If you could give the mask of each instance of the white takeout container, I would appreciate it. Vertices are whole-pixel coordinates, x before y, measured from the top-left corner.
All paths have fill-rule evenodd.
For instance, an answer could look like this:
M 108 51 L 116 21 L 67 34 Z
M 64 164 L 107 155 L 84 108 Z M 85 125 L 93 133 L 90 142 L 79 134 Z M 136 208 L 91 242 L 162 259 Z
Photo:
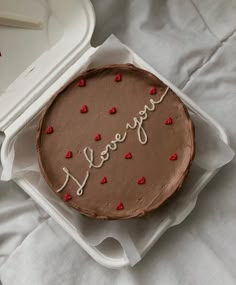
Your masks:
M 86 60 L 96 49 L 90 46 L 90 41 L 95 23 L 95 19 L 93 9 L 90 2 L 85 0 L 76 1 L 76 0 L 65 1 L 59 0 L 50 1 L 51 5 L 50 10 L 56 17 L 63 27 L 63 35 L 55 44 L 46 50 L 32 63 L 28 67 L 6 90 L 0 97 L 0 131 L 5 135 L 1 150 L 1 160 L 3 167 L 6 163 L 10 149 L 16 135 L 32 121 L 36 118 L 42 109 L 53 95 L 59 91 L 68 81 L 72 77 L 78 72 Z M 27 175 L 26 177 L 17 178 L 13 180 L 27 193 L 73 237 L 79 244 L 82 247 L 98 262 L 103 265 L 110 268 L 121 268 L 129 265 L 129 261 L 121 247 L 105 240 L 102 244 L 96 247 L 90 246 L 86 240 L 76 229 L 64 210 L 52 199 L 47 198 L 51 195 L 56 195 L 51 191 L 46 194 L 47 189 L 38 189 L 37 184 L 32 176 Z M 212 171 L 205 171 L 192 187 L 188 198 L 189 200 L 186 206 L 181 208 L 176 215 L 167 216 L 164 220 L 162 220 L 149 240 L 141 249 L 141 256 L 142 258 L 168 228 L 182 221 L 191 211 L 194 207 L 199 193 L 204 187 L 213 177 L 219 169 Z M 228 139 L 223 129 L 191 100 L 138 56 L 133 53 L 136 61 L 139 66 L 150 71 L 158 77 L 172 89 L 183 101 L 191 111 L 204 120 L 215 129 L 221 139 L 228 145 Z M 10 59 L 7 58 L 7 44 L 3 55 L 12 67 L 14 66 Z M 21 31 L 17 31 L 19 37 Z

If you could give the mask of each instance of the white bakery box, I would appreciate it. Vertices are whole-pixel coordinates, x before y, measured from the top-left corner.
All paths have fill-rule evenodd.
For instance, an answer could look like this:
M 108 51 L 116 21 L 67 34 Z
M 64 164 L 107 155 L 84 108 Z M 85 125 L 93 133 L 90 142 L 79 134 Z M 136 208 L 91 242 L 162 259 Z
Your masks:
M 1 148 L 1 161 L 3 168 L 7 168 L 12 155 L 12 147 L 18 134 L 33 122 L 52 96 L 56 93 L 74 76 L 78 73 L 85 62 L 96 50 L 90 43 L 95 24 L 95 17 L 92 5 L 89 0 L 78 0 L 24 1 L 5 1 L 0 9 L 0 49 L 1 53 L 0 60 L 0 132 L 3 142 Z M 125 266 L 133 265 L 146 254 L 160 237 L 168 228 L 181 222 L 191 211 L 194 207 L 199 193 L 217 172 L 220 168 L 204 167 L 198 170 L 197 166 L 193 166 L 192 172 L 198 172 L 190 182 L 186 183 L 187 193 L 184 198 L 177 198 L 173 209 L 163 216 L 163 212 L 159 211 L 161 219 L 156 219 L 155 226 L 144 240 L 139 240 L 139 235 L 131 237 L 132 242 L 123 247 L 112 239 L 102 239 L 100 244 L 92 246 L 76 227 L 76 215 L 71 217 L 71 211 L 67 211 L 65 206 L 56 195 L 36 179 L 34 173 L 29 172 L 25 175 L 16 175 L 13 180 L 27 193 L 73 237 L 84 250 L 99 263 L 109 268 L 121 268 Z M 136 64 L 154 73 L 176 92 L 188 107 L 190 112 L 205 122 L 214 132 L 214 138 L 219 139 L 228 146 L 228 139 L 223 129 L 193 102 L 134 53 L 130 51 Z M 16 147 L 14 157 L 21 158 L 23 162 L 28 151 Z M 35 148 L 31 140 L 28 146 L 26 141 L 26 149 Z M 136 249 L 131 252 L 132 259 L 128 255 L 131 248 Z M 134 257 L 136 252 L 138 256 Z

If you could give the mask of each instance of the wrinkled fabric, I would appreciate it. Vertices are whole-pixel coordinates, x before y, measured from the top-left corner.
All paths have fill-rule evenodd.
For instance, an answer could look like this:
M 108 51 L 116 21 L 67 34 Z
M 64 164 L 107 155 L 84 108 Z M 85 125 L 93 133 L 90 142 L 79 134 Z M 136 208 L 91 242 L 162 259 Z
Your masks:
M 134 267 L 120 270 L 113 270 L 105 268 L 96 263 L 79 245 L 17 186 L 12 182 L 0 184 L 0 278 L 3 285 L 39 285 L 64 284 L 68 285 L 81 284 L 177 284 L 186 285 L 193 284 L 236 285 L 236 231 L 235 227 L 236 211 L 236 163 L 235 159 L 229 165 L 223 168 L 201 193 L 194 211 L 190 215 L 182 224 L 167 231 L 141 262 Z M 142 1 L 138 0 L 109 0 L 97 1 L 93 0 L 97 21 L 92 42 L 94 46 L 101 44 L 111 33 L 115 35 L 182 90 L 222 125 L 228 133 L 231 147 L 236 150 L 235 112 L 236 106 L 236 20 L 236 0 L 151 0 Z

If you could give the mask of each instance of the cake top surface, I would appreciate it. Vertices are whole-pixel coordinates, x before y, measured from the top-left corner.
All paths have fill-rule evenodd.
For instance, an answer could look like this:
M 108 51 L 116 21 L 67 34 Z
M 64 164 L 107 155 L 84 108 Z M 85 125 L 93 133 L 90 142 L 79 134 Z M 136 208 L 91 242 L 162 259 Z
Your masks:
M 82 214 L 92 217 L 104 219 L 122 219 L 140 216 L 157 208 L 173 194 L 182 185 L 194 155 L 194 129 L 185 106 L 172 90 L 151 73 L 129 64 L 123 65 L 111 65 L 89 70 L 80 75 L 61 92 L 53 98 L 44 111 L 41 118 L 37 135 L 37 142 L 38 158 L 41 171 L 50 188 L 69 205 L 79 210 Z

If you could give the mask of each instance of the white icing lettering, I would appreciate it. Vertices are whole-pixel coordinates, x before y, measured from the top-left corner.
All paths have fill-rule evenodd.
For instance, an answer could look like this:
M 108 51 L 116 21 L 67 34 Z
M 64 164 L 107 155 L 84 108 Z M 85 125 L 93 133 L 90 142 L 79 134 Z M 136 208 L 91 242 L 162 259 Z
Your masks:
M 143 122 L 148 119 L 148 111 L 152 112 L 156 110 L 156 105 L 161 103 L 166 95 L 169 89 L 169 87 L 167 87 L 165 91 L 161 97 L 158 101 L 156 101 L 152 99 L 149 100 L 151 104 L 150 106 L 146 105 L 145 105 L 143 110 L 139 111 L 140 118 L 134 117 L 133 120 L 133 125 L 129 123 L 126 124 L 126 130 L 131 129 L 133 129 L 132 130 L 137 128 L 138 139 L 141 144 L 146 144 L 148 140 L 147 134 L 143 126 Z M 103 150 L 100 154 L 101 161 L 100 164 L 96 165 L 94 163 L 94 151 L 89 147 L 85 147 L 84 152 L 85 157 L 86 159 L 89 163 L 89 168 L 93 167 L 96 168 L 100 168 L 103 166 L 104 162 L 108 160 L 110 156 L 109 150 L 117 150 L 118 146 L 117 145 L 118 142 L 124 142 L 127 136 L 127 130 L 122 137 L 118 132 L 115 136 L 115 140 L 112 140 L 110 144 L 106 145 L 105 150 Z M 86 152 L 89 151 L 89 154 Z
M 109 158 L 110 157 L 109 152 L 103 151 L 102 151 L 100 156 L 102 160 L 102 162 L 107 161 Z
M 117 145 L 118 142 L 124 142 L 126 138 L 127 134 L 127 132 L 125 132 L 123 136 L 123 138 L 118 132 L 115 136 L 115 140 L 112 140 L 110 144 L 106 145 L 105 150 L 103 150 L 100 154 L 101 161 L 100 164 L 96 165 L 94 163 L 94 151 L 89 147 L 85 147 L 84 150 L 84 154 L 86 159 L 89 163 L 89 168 L 93 167 L 96 168 L 101 168 L 104 162 L 107 161 L 110 157 L 109 150 L 117 150 L 118 146 Z M 89 153 L 87 152 L 88 150 L 89 152 Z
M 147 117 L 147 116 L 143 117 L 140 117 L 139 119 L 136 117 L 133 118 L 134 124 L 132 127 L 128 122 L 126 125 L 126 129 L 133 129 L 137 128 L 139 142 L 142 144 L 146 144 L 147 140 L 147 135 L 142 125 L 143 121 L 148 118 Z M 138 129 L 137 127 L 138 125 Z
M 96 168 L 100 168 L 103 164 L 103 162 L 102 162 L 98 165 L 96 165 L 92 162 L 94 162 L 94 153 L 93 149 L 92 149 L 89 147 L 85 147 L 84 150 L 84 155 L 86 159 L 89 163 L 89 168 L 93 167 Z M 87 151 L 88 149 L 89 153 L 87 153 Z
M 139 111 L 140 118 L 134 117 L 133 120 L 133 125 L 129 123 L 126 124 L 126 130 L 131 129 L 133 130 L 137 128 L 138 139 L 141 144 L 147 144 L 148 138 L 146 132 L 143 126 L 143 122 L 148 119 L 148 111 L 152 112 L 155 111 L 157 105 L 161 103 L 168 92 L 169 88 L 168 86 L 165 91 L 161 97 L 158 101 L 151 99 L 148 101 L 152 104 L 149 106 L 145 105 L 143 110 Z M 117 143 L 124 142 L 127 136 L 127 130 L 122 137 L 118 132 L 115 136 L 115 140 L 113 140 L 108 144 L 106 146 L 104 150 L 100 154 L 101 161 L 98 165 L 94 164 L 94 150 L 89 147 L 85 147 L 83 152 L 85 157 L 89 164 L 89 168 L 100 168 L 103 166 L 104 162 L 108 160 L 110 156 L 109 150 L 115 151 L 118 148 Z M 86 175 L 84 179 L 82 184 L 71 174 L 67 168 L 63 167 L 62 171 L 63 170 L 66 174 L 66 178 L 62 186 L 56 191 L 58 192 L 62 191 L 66 186 L 70 178 L 76 183 L 79 187 L 77 191 L 77 195 L 80 196 L 83 194 L 83 189 L 85 186 L 89 177 L 89 171 L 86 171 Z
M 56 192 L 60 192 L 61 191 L 65 188 L 68 183 L 70 178 L 76 183 L 79 187 L 77 191 L 77 195 L 80 196 L 83 194 L 83 189 L 85 186 L 89 177 L 89 173 L 90 172 L 86 171 L 86 175 L 82 184 L 72 175 L 70 173 L 68 169 L 64 167 L 62 169 L 66 174 L 66 178 L 64 183 L 63 184 Z

